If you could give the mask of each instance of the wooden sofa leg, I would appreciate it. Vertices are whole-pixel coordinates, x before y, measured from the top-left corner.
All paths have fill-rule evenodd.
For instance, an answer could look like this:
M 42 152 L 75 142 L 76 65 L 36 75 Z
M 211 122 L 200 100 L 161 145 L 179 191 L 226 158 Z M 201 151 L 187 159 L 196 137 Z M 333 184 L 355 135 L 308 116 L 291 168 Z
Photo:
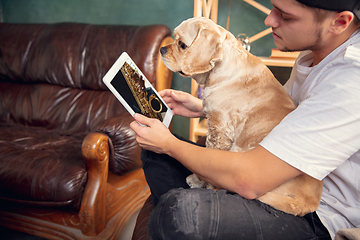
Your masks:
M 83 195 L 79 214 L 81 230 L 84 235 L 89 236 L 96 236 L 106 227 L 106 187 L 108 176 L 109 152 L 109 148 L 108 139 L 106 135 L 99 133 L 91 133 L 85 137 L 82 146 L 82 153 L 88 169 L 88 180 Z

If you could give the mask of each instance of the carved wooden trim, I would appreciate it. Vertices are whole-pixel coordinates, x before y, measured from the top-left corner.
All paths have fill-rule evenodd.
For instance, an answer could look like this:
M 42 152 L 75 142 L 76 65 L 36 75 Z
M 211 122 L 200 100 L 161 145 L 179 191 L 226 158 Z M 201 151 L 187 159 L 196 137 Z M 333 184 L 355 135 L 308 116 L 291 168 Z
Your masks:
M 109 152 L 108 138 L 105 134 L 99 133 L 92 133 L 87 135 L 83 141 L 82 148 L 82 153 L 87 165 L 88 179 L 83 195 L 79 214 L 80 218 L 80 227 L 84 235 L 91 236 L 96 236 L 105 228 L 106 222 L 106 209 L 105 204 L 107 176 L 108 176 Z
M 20 207 L 16 205 L 12 206 L 0 204 L 0 225 L 34 235 L 49 239 L 117 239 L 130 218 L 141 209 L 145 201 L 150 195 L 150 191 L 148 186 L 142 169 L 138 169 L 123 176 L 118 176 L 109 172 L 108 181 L 106 185 L 106 198 L 105 205 L 106 225 L 105 229 L 96 236 L 87 236 L 82 233 L 80 225 L 80 217 L 78 212 L 73 212 L 50 209 L 43 209 Z

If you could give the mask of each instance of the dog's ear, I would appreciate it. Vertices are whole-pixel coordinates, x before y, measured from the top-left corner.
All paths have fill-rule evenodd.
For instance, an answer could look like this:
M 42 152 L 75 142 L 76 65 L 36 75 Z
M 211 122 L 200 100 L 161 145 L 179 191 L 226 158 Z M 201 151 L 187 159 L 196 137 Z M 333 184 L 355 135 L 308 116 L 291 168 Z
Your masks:
M 221 36 L 218 32 L 200 27 L 196 37 L 191 45 L 184 54 L 181 61 L 181 70 L 187 75 L 193 76 L 204 73 L 209 71 L 214 67 L 217 62 L 222 60 L 223 52 L 221 38 Z

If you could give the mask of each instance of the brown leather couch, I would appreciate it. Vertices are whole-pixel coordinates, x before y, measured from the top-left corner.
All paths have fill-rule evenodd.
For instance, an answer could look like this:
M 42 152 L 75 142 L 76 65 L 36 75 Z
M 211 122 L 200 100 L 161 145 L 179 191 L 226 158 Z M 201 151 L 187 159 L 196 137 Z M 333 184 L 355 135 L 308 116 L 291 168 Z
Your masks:
M 159 47 L 172 41 L 170 30 L 164 25 L 136 26 L 96 25 L 73 23 L 45 24 L 20 24 L 0 23 L 0 224 L 4 226 L 50 239 L 116 239 L 127 222 L 141 207 L 150 194 L 141 166 L 140 149 L 135 140 L 135 134 L 129 127 L 132 118 L 101 81 L 103 76 L 123 51 L 127 51 L 152 84 L 159 90 L 170 87 L 172 74 L 163 64 L 159 55 Z

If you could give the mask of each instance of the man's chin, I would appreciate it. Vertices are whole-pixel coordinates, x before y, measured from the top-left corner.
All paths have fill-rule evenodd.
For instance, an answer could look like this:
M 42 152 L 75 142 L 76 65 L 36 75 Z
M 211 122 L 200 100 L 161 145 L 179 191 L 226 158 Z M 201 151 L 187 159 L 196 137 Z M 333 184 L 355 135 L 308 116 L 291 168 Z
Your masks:
M 282 52 L 294 52 L 299 50 L 292 49 L 288 47 L 281 45 L 276 45 L 277 49 L 281 51 Z
M 283 52 L 296 52 L 305 50 L 305 49 L 297 47 L 291 47 L 284 44 L 283 45 L 283 41 L 282 43 L 276 42 L 278 41 L 275 41 L 275 45 L 277 49 Z

